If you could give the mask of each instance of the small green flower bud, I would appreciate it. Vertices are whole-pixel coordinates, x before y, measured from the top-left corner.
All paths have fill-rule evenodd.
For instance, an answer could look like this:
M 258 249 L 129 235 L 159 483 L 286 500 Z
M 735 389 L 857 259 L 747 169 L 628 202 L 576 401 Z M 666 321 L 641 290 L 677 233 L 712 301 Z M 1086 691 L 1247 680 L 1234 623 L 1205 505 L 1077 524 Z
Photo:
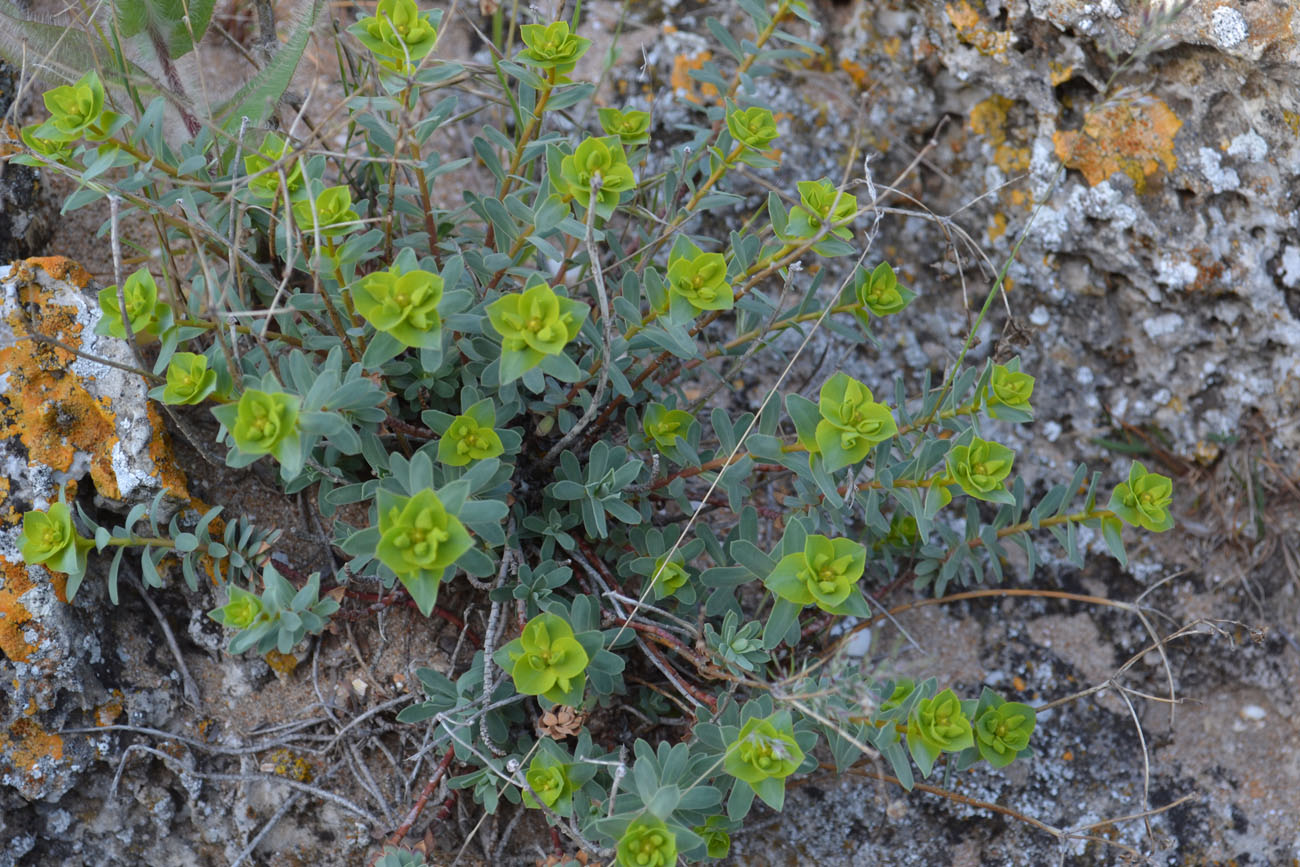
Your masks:
M 654 403 L 647 406 L 643 420 L 643 429 L 646 437 L 654 442 L 661 451 L 671 449 L 679 439 L 684 439 L 695 420 L 690 414 L 682 410 L 669 410 L 663 404 Z
M 568 766 L 550 755 L 539 754 L 532 761 L 524 777 L 532 791 L 523 790 L 522 797 L 524 806 L 539 810 L 538 799 L 558 815 L 567 816 L 572 812 L 572 796 L 575 787 L 568 774 Z
M 127 318 L 130 322 L 133 334 L 138 338 L 156 334 L 162 317 L 167 310 L 166 304 L 158 301 L 158 288 L 147 268 L 141 268 L 129 276 L 123 284 L 122 293 L 126 304 Z M 97 332 L 125 339 L 126 332 L 119 306 L 117 286 L 110 286 L 98 292 L 98 304 L 103 315 L 96 327 Z
M 995 418 L 999 417 L 997 413 L 998 407 L 1002 406 L 1024 411 L 1032 411 L 1030 400 L 1035 382 L 1035 377 L 1002 365 L 995 365 L 989 383 L 989 401 L 990 413 Z
M 298 397 L 283 392 L 267 392 L 249 389 L 241 395 L 237 405 L 237 412 L 231 432 L 237 449 L 251 455 L 273 455 L 281 460 L 281 451 L 290 440 L 297 441 L 299 431 L 297 423 L 300 401 Z
M 75 575 L 84 574 L 89 549 L 94 546 L 93 542 L 79 536 L 73 524 L 70 508 L 63 502 L 52 503 L 46 512 L 28 512 L 23 515 L 22 530 L 18 540 L 19 549 L 25 564 L 42 564 L 54 571 Z
M 724 771 L 754 788 L 767 779 L 781 780 L 795 772 L 804 759 L 804 753 L 797 743 L 788 712 L 782 712 L 767 718 L 752 718 L 745 722 L 735 740 L 728 745 L 724 760 Z
M 635 110 L 622 111 L 614 108 L 602 108 L 597 110 L 598 119 L 604 132 L 608 135 L 617 136 L 624 146 L 640 144 L 648 142 L 651 119 L 650 112 Z
M 681 562 L 675 558 L 669 561 L 665 555 L 657 558 L 651 574 L 654 598 L 661 599 L 673 595 L 686 584 L 690 577 L 689 573 Z
M 504 446 L 498 433 L 494 430 L 495 414 L 490 401 L 480 401 L 463 414 L 455 417 L 439 442 L 437 457 L 440 462 L 449 466 L 467 466 L 470 462 L 500 456 L 504 451 Z
M 351 192 L 347 186 L 335 186 L 324 189 L 315 199 L 313 215 L 313 200 L 305 198 L 295 202 L 292 207 L 293 216 L 305 236 L 314 237 L 318 231 L 323 240 L 348 233 L 353 229 L 360 218 L 352 208 Z
M 1012 763 L 1019 752 L 1026 749 L 1036 724 L 1036 713 L 1031 706 L 1014 702 L 1004 702 L 997 705 L 987 707 L 977 718 L 974 725 L 977 746 L 982 757 L 997 769 Z
M 831 539 L 821 535 L 811 534 L 806 537 L 804 551 L 784 556 L 765 580 L 766 586 L 782 598 L 797 605 L 817 604 L 823 610 L 837 612 L 855 591 L 857 582 L 865 572 L 866 550 L 860 543 L 844 538 Z
M 509 669 L 517 691 L 526 695 L 540 695 L 556 703 L 576 706 L 581 700 L 585 684 L 585 670 L 589 662 L 588 653 L 575 638 L 572 626 L 556 615 L 544 613 L 533 618 L 526 624 L 520 637 L 503 648 L 510 664 Z
M 674 867 L 677 863 L 677 852 L 676 837 L 663 821 L 652 816 L 644 815 L 632 822 L 619 840 L 617 846 L 617 864 L 621 867 Z
M 404 75 L 414 71 L 414 64 L 429 54 L 435 47 L 438 35 L 427 13 L 421 12 L 414 0 L 380 0 L 374 15 L 360 20 L 349 29 L 376 57 L 381 68 Z
M 764 150 L 778 135 L 775 119 L 772 112 L 765 107 L 754 106 L 746 109 L 734 109 L 727 114 L 726 119 L 727 128 L 736 142 L 754 150 Z
M 553 69 L 560 74 L 571 72 L 590 46 L 591 40 L 570 33 L 569 24 L 563 20 L 548 24 L 528 24 L 520 26 L 521 35 L 526 47 L 518 56 L 519 60 L 528 65 L 545 70 Z
M 217 389 L 217 372 L 209 369 L 207 357 L 198 354 L 185 352 L 176 352 L 172 357 L 167 368 L 166 383 L 162 396 L 163 402 L 170 405 L 191 405 L 200 403 Z
M 931 698 L 920 700 L 913 712 L 909 725 L 909 740 L 915 735 L 933 752 L 958 752 L 973 745 L 974 740 L 971 722 L 963 710 L 960 700 L 950 688 Z
M 981 500 L 998 501 L 1000 497 L 1009 496 L 1004 489 L 1004 481 L 1010 473 L 1015 453 L 1005 446 L 974 437 L 969 446 L 958 446 L 951 449 L 947 457 L 947 468 L 949 476 L 957 483 L 966 494 Z
M 692 317 L 706 310 L 731 310 L 734 304 L 734 292 L 727 280 L 727 266 L 724 256 L 719 253 L 704 253 L 692 244 L 686 244 L 675 248 L 669 260 L 667 275 L 669 299 L 675 297 L 688 304 Z
M 261 202 L 272 202 L 281 192 L 280 171 L 268 171 L 273 166 L 292 154 L 292 146 L 289 141 L 273 133 L 268 133 L 258 151 L 244 157 L 245 172 L 249 176 L 248 187 L 254 197 Z M 291 198 L 295 197 L 303 187 L 302 163 L 294 159 L 283 167 L 285 186 Z
M 236 629 L 245 629 L 253 625 L 263 614 L 263 604 L 259 596 L 232 584 L 228 586 L 229 599 L 226 604 L 209 612 L 209 616 L 218 623 Z

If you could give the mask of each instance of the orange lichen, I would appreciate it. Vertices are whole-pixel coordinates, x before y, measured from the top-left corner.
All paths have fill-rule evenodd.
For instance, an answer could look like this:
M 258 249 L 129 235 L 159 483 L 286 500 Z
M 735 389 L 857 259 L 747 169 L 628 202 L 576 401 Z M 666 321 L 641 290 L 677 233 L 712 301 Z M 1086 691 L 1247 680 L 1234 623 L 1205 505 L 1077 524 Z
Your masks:
M 1300 112 L 1296 112 L 1283 110 L 1282 114 L 1284 121 L 1292 130 L 1297 137 L 1300 137 Z
M 280 678 L 291 676 L 299 661 L 293 654 L 283 654 L 273 649 L 264 655 L 264 659 L 268 665 Z
M 189 499 L 187 478 L 176 462 L 161 414 L 154 403 L 150 402 L 147 407 L 147 417 L 155 434 L 149 441 L 149 454 L 162 489 L 172 496 L 184 500 Z M 196 508 L 202 508 L 196 500 Z
M 1029 147 L 1018 147 L 1008 143 L 1007 126 L 1007 114 L 1014 105 L 1013 101 L 996 94 L 977 104 L 972 108 L 969 121 L 972 131 L 985 138 L 994 148 L 994 162 L 1006 175 L 1025 171 L 1029 165 L 1031 155 Z
M 1052 85 L 1054 87 L 1068 80 L 1073 77 L 1074 68 L 1073 65 L 1067 65 L 1054 61 L 1049 61 L 1049 78 Z
M 1078 131 L 1057 131 L 1053 137 L 1056 154 L 1067 167 L 1081 171 L 1091 186 L 1097 185 L 1117 172 L 1123 172 L 1132 179 L 1139 194 L 1145 190 L 1147 178 L 1162 166 L 1171 172 L 1177 164 L 1172 141 L 1183 124 L 1164 102 L 1152 96 L 1138 99 L 1115 101 L 1098 107 L 1087 114 L 1082 129 Z
M 20 267 L 31 267 L 44 269 L 51 277 L 57 280 L 64 280 L 72 283 L 79 288 L 86 288 L 90 283 L 93 277 L 81 265 L 74 261 L 65 257 L 53 256 L 55 257 L 36 257 L 30 258 L 20 263 Z
M 700 83 L 697 92 L 696 81 L 689 75 L 692 71 L 701 69 L 712 57 L 712 52 L 706 50 L 688 55 L 675 55 L 670 76 L 670 83 L 674 91 L 690 101 L 699 104 L 719 96 L 717 89 L 714 85 L 707 83 Z
M 958 0 L 958 2 L 946 4 L 945 11 L 956 29 L 961 40 L 975 47 L 977 51 L 987 56 L 1003 55 L 1011 43 L 1012 34 L 1008 32 L 996 32 L 984 25 L 978 11 L 966 0 Z
M 841 69 L 845 71 L 859 90 L 867 90 L 871 85 L 871 78 L 867 69 L 860 64 L 848 59 L 841 59 L 839 64 Z
M 281 748 L 269 754 L 266 761 L 262 762 L 260 766 L 264 773 L 270 773 L 296 780 L 300 782 L 309 782 L 313 777 L 315 772 L 311 763 L 295 754 L 289 750 Z
M 4 582 L 0 587 L 0 653 L 12 661 L 24 661 L 36 649 L 24 638 L 24 631 L 32 627 L 26 626 L 33 617 L 19 600 L 33 585 L 23 564 L 14 564 L 0 559 L 0 573 Z
M 995 213 L 992 217 L 987 233 L 990 242 L 995 241 L 1005 233 L 1008 223 L 1007 217 L 1003 214 L 999 213 Z
M 118 689 L 113 689 L 110 700 L 95 710 L 95 723 L 98 727 L 111 725 L 124 713 L 123 693 Z
M 19 719 L 6 730 L 0 730 L 0 752 L 16 770 L 28 772 L 36 770 L 39 762 L 43 759 L 61 760 L 63 753 L 63 741 L 58 735 L 48 732 L 31 719 Z

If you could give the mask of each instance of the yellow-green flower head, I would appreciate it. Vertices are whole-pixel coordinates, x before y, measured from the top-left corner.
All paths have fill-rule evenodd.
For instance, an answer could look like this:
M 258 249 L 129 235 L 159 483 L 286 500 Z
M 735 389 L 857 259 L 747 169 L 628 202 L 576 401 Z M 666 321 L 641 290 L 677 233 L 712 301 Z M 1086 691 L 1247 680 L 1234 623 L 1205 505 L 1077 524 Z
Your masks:
M 676 558 L 669 560 L 665 555 L 656 559 L 651 575 L 653 582 L 653 588 L 655 599 L 661 599 L 673 595 L 686 584 L 690 577 L 682 562 Z
M 897 313 L 905 309 L 914 297 L 913 293 L 898 284 L 897 277 L 889 263 L 883 261 L 871 273 L 862 268 L 855 272 L 854 289 L 857 301 L 876 315 L 881 317 Z
M 688 412 L 681 410 L 670 410 L 662 404 L 653 403 L 646 408 L 643 420 L 643 429 L 646 437 L 654 442 L 661 451 L 673 448 L 678 440 L 686 438 L 694 419 Z
M 617 136 L 623 145 L 641 144 L 648 141 L 651 121 L 651 113 L 634 109 L 625 111 L 613 108 L 602 108 L 597 110 L 598 120 L 607 135 Z
M 263 617 L 263 605 L 260 597 L 233 584 L 228 586 L 229 598 L 226 604 L 208 613 L 210 617 L 223 625 L 237 629 L 246 629 Z
M 238 450 L 251 455 L 263 455 L 270 454 L 280 458 L 283 450 L 291 442 L 296 446 L 299 435 L 298 418 L 300 399 L 296 396 L 280 392 L 266 392 L 249 388 L 241 395 L 237 405 L 237 412 L 231 432 Z
M 104 90 L 96 71 L 90 70 L 75 84 L 57 87 L 45 92 L 43 98 L 45 105 L 51 116 L 40 129 L 42 138 L 58 141 L 75 141 L 82 138 L 93 139 L 104 137 L 100 122 L 104 113 Z
M 809 239 L 818 235 L 827 224 L 841 223 L 852 219 L 857 214 L 858 204 L 855 196 L 839 190 L 827 180 L 797 182 L 801 203 L 790 211 L 787 232 L 790 237 L 801 239 Z M 852 230 L 850 226 L 844 225 L 830 231 L 829 236 L 847 241 L 852 239 Z M 819 243 L 812 248 L 823 255 L 826 248 L 824 243 Z
M 506 294 L 486 307 L 489 321 L 501 338 L 502 352 L 500 380 L 504 385 L 537 365 L 548 355 L 558 355 L 577 335 L 589 309 L 585 303 L 559 295 L 537 275 L 523 292 Z
M 598 193 L 595 208 L 598 215 L 606 219 L 614 210 L 622 193 L 634 188 L 636 183 L 619 136 L 591 137 L 580 143 L 572 154 L 562 158 L 559 182 L 568 187 L 564 190 L 585 208 L 591 207 L 593 181 Z
M 466 413 L 455 417 L 439 442 L 437 456 L 440 462 L 449 466 L 465 466 L 474 461 L 497 457 L 505 451 L 500 435 L 494 429 L 495 413 L 490 402 L 485 400 L 470 407 Z
M 734 303 L 734 292 L 727 280 L 727 264 L 722 253 L 705 253 L 691 247 L 684 247 L 686 255 L 670 256 L 667 273 L 669 297 L 676 296 L 688 304 L 694 314 L 707 310 L 731 310 Z
M 958 752 L 973 745 L 974 739 L 971 722 L 963 710 L 960 700 L 950 688 L 931 698 L 918 701 L 909 724 L 909 739 L 915 731 L 922 742 L 934 752 Z
M 32 152 L 50 162 L 57 163 L 64 163 L 72 156 L 72 145 L 67 141 L 56 138 L 48 138 L 41 134 L 41 125 L 31 124 L 20 129 L 20 137 Z
M 865 572 L 866 548 L 858 542 L 843 538 L 831 539 L 826 536 L 811 534 L 806 537 L 804 551 L 785 555 L 765 581 L 766 585 L 780 597 L 798 605 L 816 604 L 824 610 L 832 611 L 842 606 L 854 591 L 857 582 Z
M 998 705 L 987 707 L 977 718 L 974 726 L 978 749 L 981 755 L 995 768 L 1003 767 L 1011 763 L 1020 751 L 1026 749 L 1036 724 L 1036 714 L 1033 708 L 1024 704 L 1012 702 L 1004 702 Z
M 248 188 L 258 200 L 266 202 L 274 200 L 281 192 L 280 171 L 267 171 L 292 153 L 292 143 L 274 133 L 268 133 L 258 151 L 244 157 L 244 168 L 249 177 Z M 285 186 L 292 199 L 303 187 L 302 164 L 295 158 L 291 164 L 284 167 Z
M 172 357 L 167 368 L 166 383 L 163 393 L 163 402 L 170 405 L 191 405 L 200 403 L 217 389 L 217 374 L 215 370 L 209 369 L 207 357 L 199 354 L 184 352 L 176 352 Z
M 572 794 L 575 787 L 569 777 L 567 765 L 548 755 L 542 754 L 534 758 L 525 774 L 525 778 L 532 792 L 525 790 L 522 794 L 523 803 L 527 807 L 537 809 L 539 800 L 559 815 L 566 816 L 572 812 Z
M 437 309 L 443 297 L 444 283 L 442 276 L 423 270 L 404 271 L 397 264 L 387 270 L 374 272 L 366 275 L 352 285 L 351 290 L 356 310 L 377 329 L 387 333 L 406 346 L 417 348 L 435 348 L 441 344 L 441 319 Z
M 995 407 L 1001 405 L 1026 411 L 1031 409 L 1030 400 L 1036 379 L 1028 374 L 1000 365 L 995 365 L 990 380 L 990 406 Z
M 352 208 L 351 192 L 347 186 L 335 186 L 324 189 L 314 200 L 315 211 L 313 215 L 313 201 L 307 197 L 293 203 L 292 210 L 294 218 L 304 235 L 313 238 L 317 231 L 324 239 L 350 232 L 360 218 Z
M 1175 522 L 1169 509 L 1172 500 L 1172 480 L 1164 475 L 1148 472 L 1142 463 L 1135 461 L 1131 467 L 1127 481 L 1118 485 L 1112 494 L 1108 508 L 1113 511 L 1125 522 L 1155 532 L 1162 532 L 1171 528 Z
M 969 446 L 958 446 L 951 449 L 947 457 L 947 471 L 965 493 L 978 499 L 993 500 L 1005 494 L 1004 481 L 1010 473 L 1014 459 L 1014 452 L 1005 446 L 975 437 Z
M 431 490 L 425 489 L 410 497 L 393 499 L 379 515 L 380 541 L 376 549 L 379 559 L 399 577 L 415 575 L 424 572 L 440 574 L 450 566 L 473 544 L 460 519 L 447 512 L 440 498 Z
M 674 867 L 677 863 L 677 848 L 675 835 L 662 820 L 649 815 L 643 815 L 631 823 L 617 843 L 617 864 L 621 867 Z
M 521 35 L 526 47 L 517 57 L 525 64 L 548 70 L 552 69 L 561 74 L 571 72 L 591 44 L 590 40 L 571 33 L 568 22 L 558 21 L 550 24 L 528 24 L 520 26 Z
M 880 704 L 878 710 L 883 713 L 900 707 L 915 690 L 915 682 L 909 678 L 899 678 L 895 683 L 891 695 Z
M 158 288 L 147 268 L 141 268 L 129 276 L 123 284 L 122 291 L 126 307 L 126 315 L 131 325 L 133 334 L 138 337 L 157 333 L 161 318 L 166 311 L 166 305 L 158 301 Z M 117 286 L 110 286 L 98 292 L 98 304 L 103 315 L 95 331 L 120 338 L 126 338 L 126 332 L 119 306 Z
M 79 575 L 85 571 L 87 553 L 94 543 L 79 536 L 73 524 L 70 509 L 64 502 L 51 504 L 47 512 L 28 512 L 23 515 L 22 529 L 18 542 L 20 552 L 25 564 L 43 564 L 53 571 Z
M 511 663 L 511 675 L 518 693 L 529 695 L 539 695 L 557 703 L 576 705 L 581 699 L 585 681 L 585 670 L 589 662 L 588 654 L 575 637 L 572 627 L 556 614 L 543 613 L 533 618 L 526 624 L 520 637 L 508 645 L 506 650 Z
M 815 430 L 816 449 L 823 457 L 828 471 L 832 472 L 863 460 L 876 445 L 897 435 L 897 426 L 888 406 L 874 401 L 872 393 L 866 385 L 842 373 L 836 373 L 823 384 L 819 397 L 818 408 L 820 417 Z
M 724 761 L 724 770 L 730 775 L 752 786 L 768 779 L 783 779 L 795 772 L 804 759 L 804 754 L 797 742 L 787 714 L 777 714 L 767 718 L 750 718 L 742 727 L 735 741 L 728 745 Z
M 755 150 L 764 150 L 778 135 L 775 118 L 769 109 L 758 106 L 754 106 L 746 109 L 735 108 L 726 115 L 726 122 L 729 132 L 737 142 Z
M 378 58 L 381 67 L 403 74 L 409 73 L 417 62 L 431 52 L 436 45 L 437 33 L 427 13 L 422 13 L 414 0 L 380 0 L 375 15 L 362 19 L 349 30 Z

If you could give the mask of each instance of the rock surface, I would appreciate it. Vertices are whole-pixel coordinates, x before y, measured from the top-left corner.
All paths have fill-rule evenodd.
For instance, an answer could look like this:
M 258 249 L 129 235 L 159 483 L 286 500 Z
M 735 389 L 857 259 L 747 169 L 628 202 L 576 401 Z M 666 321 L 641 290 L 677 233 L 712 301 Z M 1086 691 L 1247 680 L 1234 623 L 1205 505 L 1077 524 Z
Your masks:
M 36 254 L 50 236 L 52 207 L 41 184 L 40 175 L 36 169 L 0 159 L 0 263 Z M 0 156 L 7 154 L 11 145 L 19 141 L 16 128 L 6 124 L 16 91 L 17 77 L 14 69 L 0 60 Z

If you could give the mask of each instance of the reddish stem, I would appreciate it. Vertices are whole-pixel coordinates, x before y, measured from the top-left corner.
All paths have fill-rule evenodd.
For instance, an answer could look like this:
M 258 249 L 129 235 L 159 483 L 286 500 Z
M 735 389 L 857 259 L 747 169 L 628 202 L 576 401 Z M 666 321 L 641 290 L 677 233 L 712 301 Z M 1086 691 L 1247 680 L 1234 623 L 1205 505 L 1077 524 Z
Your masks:
M 385 846 L 396 846 L 410 830 L 415 823 L 441 779 L 448 769 L 454 756 L 454 750 L 449 748 L 422 791 L 418 799 L 402 823 L 386 841 Z M 368 867 L 373 867 L 382 854 L 382 849 L 368 861 Z

